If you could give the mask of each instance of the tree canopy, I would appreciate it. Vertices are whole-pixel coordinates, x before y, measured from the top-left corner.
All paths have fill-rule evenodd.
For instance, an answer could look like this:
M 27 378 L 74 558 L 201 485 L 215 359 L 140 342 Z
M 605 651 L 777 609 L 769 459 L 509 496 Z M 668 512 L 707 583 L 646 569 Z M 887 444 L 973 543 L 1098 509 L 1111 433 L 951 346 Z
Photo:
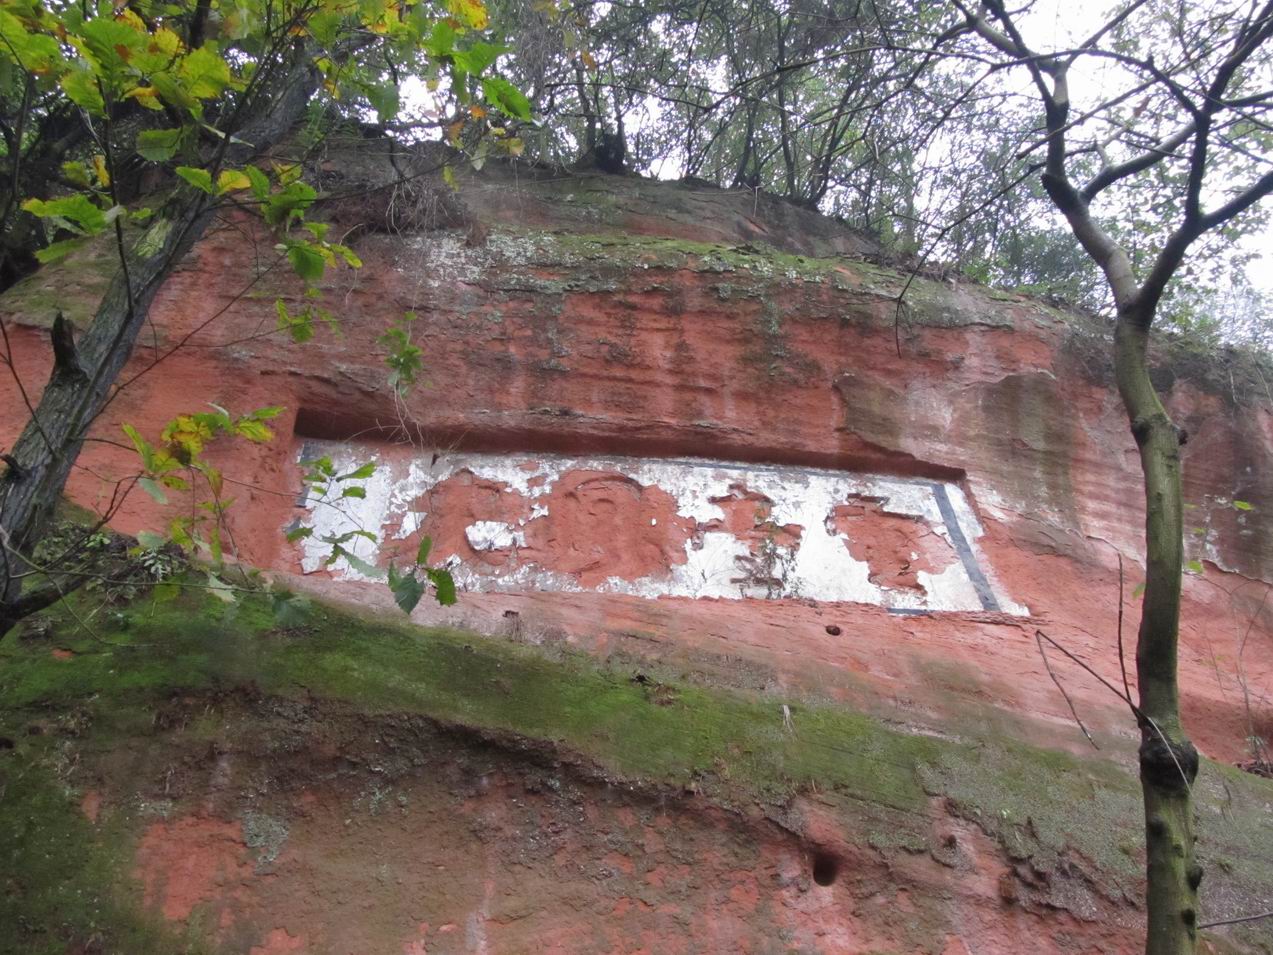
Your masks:
M 1191 788 L 1200 760 L 1180 721 L 1176 661 L 1183 565 L 1180 433 L 1148 376 L 1150 336 L 1169 323 L 1256 341 L 1267 337 L 1260 292 L 1244 278 L 1252 234 L 1265 227 L 1273 173 L 1273 0 L 1123 0 L 1099 11 L 1036 2 L 881 0 L 660 0 L 656 3 L 447 0 L 226 0 L 99 2 L 5 0 L 0 7 L 0 286 L 104 236 L 120 265 L 89 327 L 78 336 L 61 315 L 52 324 L 53 373 L 39 398 L 23 389 L 29 424 L 8 453 L 0 493 L 0 631 L 65 595 L 83 576 L 76 546 L 49 564 L 35 546 L 93 422 L 106 405 L 164 279 L 223 210 L 250 211 L 275 235 L 277 256 L 311 287 L 331 268 L 358 268 L 358 256 L 307 214 L 321 193 L 307 178 L 306 155 L 334 116 L 396 138 L 443 137 L 477 166 L 493 157 L 706 180 L 724 188 L 762 190 L 865 229 L 911 266 L 935 259 L 987 281 L 1058 295 L 1111 316 L 1116 380 L 1146 480 L 1146 581 L 1137 650 L 1138 695 L 1123 697 L 1140 730 L 1147 841 L 1150 955 L 1193 953 L 1199 921 Z M 221 568 L 221 475 L 201 454 L 214 437 L 267 441 L 276 407 L 180 413 L 156 437 L 124 429 L 140 465 L 133 484 L 160 499 L 170 490 L 201 495 L 200 510 L 168 528 L 168 537 Z M 456 599 L 450 575 L 430 565 L 427 537 L 410 567 L 382 575 L 407 612 L 430 590 L 443 603 Z M 408 388 L 423 361 L 406 317 L 385 331 L 394 388 Z M 311 463 L 303 482 L 322 497 L 358 497 L 366 466 L 341 474 L 326 459 Z M 316 303 L 296 312 L 277 302 L 277 330 L 302 343 L 328 315 Z M 362 531 L 326 540 L 333 559 L 357 560 L 347 544 Z

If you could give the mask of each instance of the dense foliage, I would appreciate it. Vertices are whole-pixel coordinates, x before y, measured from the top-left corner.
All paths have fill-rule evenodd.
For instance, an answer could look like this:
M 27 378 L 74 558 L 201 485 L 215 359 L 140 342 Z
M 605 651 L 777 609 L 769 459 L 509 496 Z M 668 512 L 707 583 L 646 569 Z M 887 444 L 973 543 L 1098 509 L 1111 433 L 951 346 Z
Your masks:
M 726 188 L 758 188 L 820 210 L 879 237 L 887 250 L 943 262 L 981 280 L 1056 297 L 1098 311 L 1112 307 L 1099 271 L 1077 246 L 1038 183 L 1044 126 L 1029 82 L 977 44 L 958 5 L 895 0 L 795 0 L 547 4 L 530 0 L 505 0 L 491 7 L 495 24 L 518 39 L 506 71 L 531 97 L 544 122 L 527 140 L 529 156 L 566 165 L 588 156 L 603 137 L 614 137 L 623 145 L 628 168 L 661 177 L 697 177 Z M 1072 132 L 1076 155 L 1092 170 L 1176 133 L 1182 106 L 1176 93 L 1195 93 L 1229 34 L 1221 25 L 1240 23 L 1259 7 L 1248 3 L 1182 4 L 1162 0 L 1116 5 L 1127 12 L 1104 38 L 1101 51 L 1076 66 L 1073 87 L 1085 100 Z M 1264 230 L 1268 214 L 1255 210 L 1209 235 L 1170 291 L 1165 313 L 1177 323 L 1215 337 L 1258 341 L 1268 336 L 1260 290 L 1251 288 L 1246 269 L 1259 246 L 1238 240 Z M 1180 209 L 1174 198 L 1189 170 L 1184 155 L 1178 154 L 1104 199 L 1101 220 L 1143 265 Z M 1245 70 L 1240 83 L 1255 97 L 1217 133 L 1216 180 L 1248 178 L 1267 166 L 1271 135 L 1258 91 L 1268 86 L 1268 57 L 1262 53 Z M 1063 48 L 1101 25 L 1096 11 L 1032 2 L 1017 11 L 1018 18 Z

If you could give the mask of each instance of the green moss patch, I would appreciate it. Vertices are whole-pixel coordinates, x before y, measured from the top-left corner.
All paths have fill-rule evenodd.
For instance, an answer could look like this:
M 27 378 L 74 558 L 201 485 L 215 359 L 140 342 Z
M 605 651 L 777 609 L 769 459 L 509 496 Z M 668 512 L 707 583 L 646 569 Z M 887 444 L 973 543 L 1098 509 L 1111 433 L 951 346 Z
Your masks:
M 138 890 L 124 875 L 131 869 L 132 834 L 121 819 L 106 819 L 94 826 L 80 809 L 78 794 L 66 785 L 58 768 L 64 753 L 51 741 L 26 742 L 0 757 L 0 947 L 4 955 L 66 955 L 71 952 L 125 952 L 131 955 L 198 955 L 205 950 L 194 940 L 142 912 Z
M 314 605 L 299 626 L 277 629 L 267 595 L 248 594 L 229 605 L 192 590 L 169 603 L 143 598 L 128 607 L 96 614 L 90 636 L 66 609 L 52 613 L 31 639 L 9 638 L 0 650 L 0 734 L 16 744 L 0 757 L 7 784 L 0 800 L 0 854 L 9 872 L 24 873 L 0 903 L 0 917 L 25 919 L 28 940 L 82 938 L 109 924 L 113 938 L 136 939 L 120 951 L 180 950 L 136 913 L 126 874 L 134 832 L 88 825 L 61 770 L 72 752 L 111 753 L 154 731 L 156 715 L 175 694 L 225 694 L 245 688 L 264 698 L 335 701 L 375 723 L 408 713 L 572 762 L 591 773 L 653 791 L 698 793 L 714 802 L 786 819 L 792 795 L 813 792 L 840 817 L 844 830 L 882 853 L 944 851 L 934 841 L 933 799 L 1000 841 L 1007 861 L 1032 874 L 1031 899 L 1080 914 L 1084 898 L 1102 897 L 1122 905 L 1138 898 L 1143 863 L 1139 789 L 1127 766 L 1100 757 L 1085 758 L 1025 745 L 987 728 L 985 738 L 949 740 L 901 732 L 839 706 L 802 704 L 770 696 L 662 680 L 570 651 L 546 651 L 454 630 L 414 628 Z M 1273 862 L 1256 858 L 1273 804 L 1273 784 L 1210 766 L 1199 782 L 1208 919 L 1240 914 L 1273 891 Z M 67 725 L 32 737 L 30 726 L 51 720 Z M 12 951 L 63 952 L 49 945 Z

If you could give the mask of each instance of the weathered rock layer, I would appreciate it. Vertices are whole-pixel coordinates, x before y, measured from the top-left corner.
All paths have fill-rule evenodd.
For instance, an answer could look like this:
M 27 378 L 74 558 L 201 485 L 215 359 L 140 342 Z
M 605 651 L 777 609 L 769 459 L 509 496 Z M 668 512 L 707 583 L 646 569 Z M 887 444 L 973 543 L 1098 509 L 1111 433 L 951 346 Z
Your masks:
M 1040 654 L 1039 630 L 1117 685 L 1120 605 L 1126 642 L 1135 635 L 1143 514 L 1138 458 L 1112 381 L 1105 324 L 1021 296 L 900 273 L 875 261 L 870 243 L 821 218 L 750 194 L 613 177 L 494 168 L 462 177 L 455 196 L 440 184 L 375 191 L 329 205 L 365 267 L 327 274 L 322 290 L 340 329 L 294 346 L 275 328 L 275 296 L 298 312 L 307 302 L 273 262 L 271 239 L 246 215 L 230 212 L 163 289 L 146 336 L 93 435 L 114 440 L 125 421 L 154 436 L 169 417 L 215 402 L 237 412 L 283 404 L 276 442 L 213 449 L 235 491 L 227 538 L 239 558 L 322 594 L 382 606 L 390 598 L 345 564 L 326 567 L 283 534 L 316 518 L 315 502 L 297 507 L 302 462 L 331 447 L 381 461 L 384 496 L 367 559 L 382 565 L 429 534 L 469 588 L 452 611 L 420 606 L 416 619 L 670 664 L 698 678 L 776 694 L 775 701 L 832 699 L 909 730 L 967 740 L 986 733 L 1078 751 L 1085 743 Z M 1180 657 L 1186 726 L 1206 756 L 1231 764 L 1246 757 L 1250 735 L 1270 736 L 1270 712 L 1259 696 L 1273 688 L 1273 403 L 1258 364 L 1174 345 L 1159 356 L 1158 380 L 1171 412 L 1189 436 L 1184 452 L 1191 553 L 1204 569 L 1186 576 Z M 102 272 L 82 263 L 38 274 L 0 300 L 28 391 L 47 374 L 49 308 L 88 303 Z M 1050 661 L 1089 731 L 1122 753 L 1136 732 L 1117 696 L 1057 654 Z M 80 504 L 104 507 L 115 481 L 137 471 L 129 451 L 104 442 L 88 446 L 70 489 Z M 407 312 L 425 363 L 424 383 L 402 399 L 389 387 L 381 334 Z M 851 592 L 809 590 L 798 555 L 815 538 L 831 542 L 861 585 Z M 332 190 L 355 193 L 388 176 L 377 146 L 332 155 L 323 168 Z M 115 521 L 126 532 L 157 528 L 186 504 L 160 505 L 133 493 Z M 854 489 L 815 513 L 796 491 L 811 473 L 851 475 Z M 1114 951 L 1074 905 L 1073 948 L 1054 940 L 1056 951 Z M 25 419 L 13 380 L 4 380 L 0 440 L 8 442 Z M 928 952 L 1014 951 L 1011 933 L 995 942 L 936 940 Z M 867 951 L 866 941 L 826 935 L 804 939 L 810 951 Z M 641 477 L 689 457 L 717 478 Z M 868 838 L 835 823 L 840 858 L 869 852 Z M 901 507 L 899 487 L 938 488 L 947 502 Z M 979 905 L 1011 909 L 1017 889 L 986 885 Z M 749 467 L 771 468 L 772 486 L 730 478 Z M 724 589 L 692 589 L 684 568 L 700 569 Z M 606 942 L 613 951 L 673 951 L 631 939 Z M 787 949 L 733 937 L 720 951 Z M 695 554 L 722 545 L 721 577 Z M 287 931 L 251 951 L 291 951 Z M 473 795 L 464 812 L 480 812 L 493 795 Z M 821 918 L 801 902 L 792 919 Z M 700 514 L 686 503 L 700 480 Z M 559 951 L 600 951 L 565 940 Z M 769 891 L 740 880 L 737 894 Z

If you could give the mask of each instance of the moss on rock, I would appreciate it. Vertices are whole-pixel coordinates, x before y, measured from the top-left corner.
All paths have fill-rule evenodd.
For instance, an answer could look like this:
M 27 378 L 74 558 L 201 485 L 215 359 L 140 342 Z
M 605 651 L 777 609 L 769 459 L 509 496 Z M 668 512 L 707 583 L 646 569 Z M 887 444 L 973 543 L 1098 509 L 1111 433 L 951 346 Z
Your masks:
M 568 650 L 543 651 L 454 630 L 413 628 L 314 605 L 302 627 L 277 629 L 267 595 L 247 594 L 227 605 L 193 590 L 166 604 L 148 597 L 108 617 L 95 635 L 86 634 L 66 608 L 51 614 L 35 640 L 9 639 L 0 652 L 0 734 L 15 745 L 0 758 L 6 784 L 0 810 L 0 854 L 16 881 L 0 902 L 7 924 L 24 924 L 25 951 L 61 952 L 51 940 L 82 939 L 107 928 L 119 951 L 185 951 L 191 939 L 175 939 L 141 915 L 127 875 L 134 832 L 121 821 L 94 828 L 79 813 L 69 761 L 82 752 L 109 753 L 153 732 L 157 705 L 176 694 L 225 694 L 244 688 L 273 700 L 333 700 L 375 721 L 406 713 L 556 754 L 605 777 L 655 791 L 697 793 L 721 805 L 783 818 L 794 794 L 823 793 L 849 837 L 884 854 L 931 849 L 933 797 L 998 840 L 1006 856 L 1053 880 L 1038 901 L 1083 915 L 1070 887 L 1118 901 L 1137 898 L 1141 870 L 1139 790 L 1129 767 L 1101 758 L 1084 759 L 994 735 L 954 741 L 904 733 L 842 707 L 796 703 L 767 695 L 655 680 Z M 1273 891 L 1273 865 L 1249 857 L 1273 806 L 1273 784 L 1216 768 L 1199 783 L 1226 808 L 1204 825 L 1203 858 L 1213 862 L 1205 895 L 1215 918 Z M 53 714 L 54 723 L 36 736 L 28 730 Z

